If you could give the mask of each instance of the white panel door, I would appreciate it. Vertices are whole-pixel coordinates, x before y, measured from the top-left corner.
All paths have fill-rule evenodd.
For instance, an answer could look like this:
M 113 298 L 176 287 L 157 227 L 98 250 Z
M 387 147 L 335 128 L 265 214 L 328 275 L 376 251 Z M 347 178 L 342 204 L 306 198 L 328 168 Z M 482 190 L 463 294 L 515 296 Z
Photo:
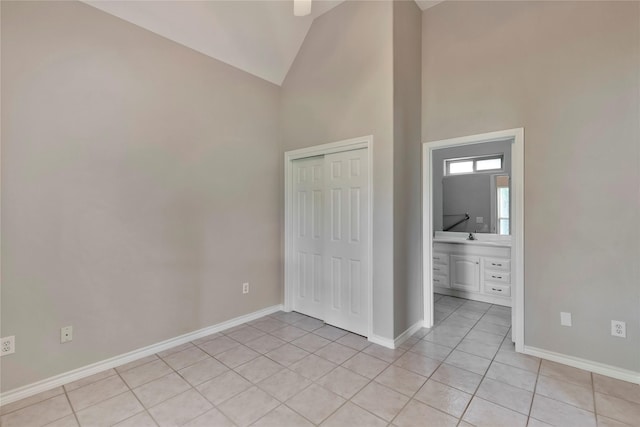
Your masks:
M 294 287 L 293 310 L 318 318 L 323 320 L 325 311 L 323 294 L 324 280 L 324 208 L 323 204 L 324 190 L 324 157 L 315 157 L 293 161 L 293 213 L 294 231 Z
M 366 148 L 326 155 L 324 163 L 325 179 L 325 245 L 324 250 L 326 295 L 325 314 L 323 319 L 327 323 L 363 335 L 368 336 L 368 282 L 368 238 L 368 165 Z

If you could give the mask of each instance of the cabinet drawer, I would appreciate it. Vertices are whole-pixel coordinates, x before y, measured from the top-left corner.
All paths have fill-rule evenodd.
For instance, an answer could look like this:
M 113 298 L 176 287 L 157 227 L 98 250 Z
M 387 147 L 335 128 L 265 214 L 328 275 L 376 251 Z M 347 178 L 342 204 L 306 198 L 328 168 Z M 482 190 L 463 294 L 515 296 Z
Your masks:
M 449 266 L 447 263 L 446 265 L 442 264 L 433 264 L 433 274 L 436 275 L 444 275 L 449 276 Z
M 496 283 L 486 282 L 484 286 L 484 292 L 488 294 L 505 296 L 507 297 L 511 296 L 510 290 L 510 286 Z
M 489 270 L 485 270 L 485 272 L 484 277 L 486 281 L 498 282 L 506 284 L 510 284 L 511 283 L 510 278 L 510 273 L 503 272 L 501 271 Z
M 484 265 L 485 269 L 497 270 L 502 271 L 510 272 L 511 267 L 510 266 L 510 259 L 488 258 L 484 258 Z
M 433 253 L 432 256 L 434 265 L 435 264 L 440 264 L 449 265 L 449 255 L 447 254 L 437 253 Z
M 449 287 L 450 285 L 448 276 L 436 275 L 434 273 L 433 280 L 433 285 L 436 286 L 445 287 Z

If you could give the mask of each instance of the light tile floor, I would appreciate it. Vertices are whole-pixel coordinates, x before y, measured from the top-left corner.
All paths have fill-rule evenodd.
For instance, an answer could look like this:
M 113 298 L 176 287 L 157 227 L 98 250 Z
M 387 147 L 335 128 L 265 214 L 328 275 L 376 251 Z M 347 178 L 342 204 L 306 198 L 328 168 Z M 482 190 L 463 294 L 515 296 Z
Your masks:
M 431 330 L 421 329 L 398 349 L 390 350 L 370 343 L 365 339 L 296 313 L 277 313 L 40 394 L 0 408 L 2 426 L 184 426 L 260 426 L 275 427 L 298 426 L 510 426 L 640 426 L 640 386 L 516 353 L 510 339 L 510 309 L 499 306 L 436 295 L 436 326 Z

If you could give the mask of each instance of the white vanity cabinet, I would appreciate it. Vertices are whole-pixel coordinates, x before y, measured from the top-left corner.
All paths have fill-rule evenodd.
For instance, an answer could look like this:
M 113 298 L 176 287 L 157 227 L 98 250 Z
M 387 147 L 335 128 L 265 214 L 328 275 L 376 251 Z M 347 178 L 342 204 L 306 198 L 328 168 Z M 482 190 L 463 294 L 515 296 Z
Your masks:
M 462 240 L 453 242 L 449 240 L 445 242 L 434 241 L 433 260 L 432 264 L 434 291 L 438 293 L 507 306 L 511 306 L 511 249 L 508 243 L 501 245 L 494 243 L 484 243 L 480 241 L 468 241 Z

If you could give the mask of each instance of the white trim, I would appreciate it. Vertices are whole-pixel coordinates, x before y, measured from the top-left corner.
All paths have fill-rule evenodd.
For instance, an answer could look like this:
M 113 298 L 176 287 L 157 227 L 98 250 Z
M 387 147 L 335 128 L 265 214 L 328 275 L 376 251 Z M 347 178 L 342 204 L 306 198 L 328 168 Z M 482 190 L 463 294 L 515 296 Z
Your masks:
M 415 333 L 423 327 L 424 323 L 422 319 L 411 326 L 397 337 L 394 340 L 390 339 L 376 335 L 372 335 L 367 339 L 372 343 L 383 346 L 390 349 L 395 349 L 399 347 L 409 338 Z
M 512 246 L 512 260 L 515 260 L 514 266 L 515 278 L 515 294 L 512 295 L 512 300 L 515 304 L 514 311 L 514 317 L 515 321 L 512 332 L 516 352 L 524 352 L 524 323 L 525 319 L 524 280 L 524 168 L 524 128 L 514 129 L 515 139 L 512 147 L 511 166 L 511 177 L 512 192 L 515 196 L 510 195 L 514 203 L 512 213 L 515 227 L 511 229 L 513 237 Z
M 512 307 L 514 311 L 513 338 L 518 352 L 523 352 L 524 346 L 524 145 L 524 128 L 513 129 L 429 142 L 424 142 L 423 147 L 423 270 L 424 327 L 432 327 L 434 322 L 433 315 L 432 251 L 433 243 L 433 225 L 431 208 L 433 201 L 433 183 L 431 179 L 432 161 L 432 153 L 434 149 L 475 144 L 510 139 L 514 141 L 512 148 L 511 176 L 512 188 L 512 214 L 514 221 L 512 225 L 512 256 L 515 274 L 512 291 Z
M 92 364 L 5 392 L 0 395 L 0 401 L 2 405 L 8 404 L 89 376 L 148 356 L 171 348 L 236 326 L 282 310 L 282 305 L 275 305 L 204 328 L 145 347 Z
M 371 335 L 368 337 L 368 341 L 375 344 L 391 349 L 396 349 L 395 345 L 394 340 L 376 335 Z
M 423 176 L 422 195 L 422 204 L 423 222 L 422 226 L 423 234 L 423 249 L 422 247 L 423 260 L 423 323 L 425 327 L 431 328 L 434 324 L 433 295 L 434 291 L 432 277 L 432 257 L 433 239 L 432 202 L 432 180 L 431 173 L 432 167 L 431 150 L 428 145 L 424 142 L 422 152 L 422 172 Z M 425 194 L 428 190 L 428 196 Z
M 329 143 L 293 150 L 285 152 L 285 161 L 288 161 L 305 158 L 336 153 L 364 148 L 370 148 L 373 141 L 373 135 L 355 138 Z
M 285 184 L 284 207 L 285 211 L 284 274 L 284 311 L 291 311 L 293 306 L 293 264 L 292 260 L 293 236 L 292 214 L 293 210 L 291 193 L 293 186 L 293 161 L 298 159 L 366 148 L 367 152 L 368 170 L 368 191 L 369 195 L 368 218 L 369 225 L 368 230 L 369 235 L 368 260 L 368 337 L 373 337 L 373 232 L 373 203 L 374 199 L 373 188 L 373 136 L 369 135 L 290 151 L 284 153 L 284 175 Z
M 420 320 L 410 327 L 397 337 L 395 338 L 394 343 L 394 348 L 398 348 L 408 339 L 415 333 L 423 327 L 424 323 L 422 320 Z
M 528 346 L 524 346 L 523 353 L 529 355 L 585 370 L 602 375 L 633 383 L 640 384 L 640 372 L 636 372 L 589 360 L 567 355 L 533 347 Z

